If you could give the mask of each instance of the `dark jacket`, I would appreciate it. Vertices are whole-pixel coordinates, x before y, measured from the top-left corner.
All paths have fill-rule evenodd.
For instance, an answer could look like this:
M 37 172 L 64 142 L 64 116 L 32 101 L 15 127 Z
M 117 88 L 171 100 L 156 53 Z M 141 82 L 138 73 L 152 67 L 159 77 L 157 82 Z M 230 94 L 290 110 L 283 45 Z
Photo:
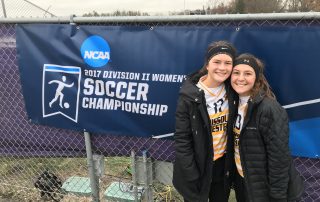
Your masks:
M 173 174 L 173 184 L 178 191 L 186 200 L 194 202 L 201 201 L 207 201 L 212 177 L 213 154 L 212 145 L 211 125 L 210 122 L 203 90 L 198 88 L 196 85 L 202 75 L 203 74 L 197 73 L 187 78 L 183 84 L 179 93 L 179 97 L 176 114 L 176 126 L 174 138 L 175 140 L 175 158 Z M 227 129 L 227 134 L 228 136 L 227 143 L 226 168 L 230 167 L 233 162 L 233 141 L 232 124 L 235 117 L 237 106 L 237 102 L 234 101 L 237 97 L 227 81 L 225 82 L 229 107 L 229 111 Z M 229 172 L 225 172 L 226 182 Z
M 240 135 L 239 144 L 241 162 L 244 174 L 244 179 L 247 191 L 247 195 L 250 202 L 262 202 L 287 201 L 287 193 L 289 177 L 289 169 L 291 161 L 291 157 L 289 149 L 289 135 L 288 118 L 286 112 L 277 101 L 266 97 L 262 93 L 254 98 L 249 100 L 247 113 L 244 122 Z

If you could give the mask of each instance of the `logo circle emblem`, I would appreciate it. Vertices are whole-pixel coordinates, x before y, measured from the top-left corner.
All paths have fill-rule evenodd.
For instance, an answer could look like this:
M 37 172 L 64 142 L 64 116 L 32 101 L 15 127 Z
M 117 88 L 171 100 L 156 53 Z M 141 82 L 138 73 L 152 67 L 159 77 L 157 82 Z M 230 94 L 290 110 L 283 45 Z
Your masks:
M 97 35 L 94 35 L 89 37 L 82 43 L 81 48 L 81 55 L 85 62 L 85 63 L 94 68 L 99 68 L 106 65 L 110 59 L 110 47 L 106 40 L 105 40 L 101 37 Z

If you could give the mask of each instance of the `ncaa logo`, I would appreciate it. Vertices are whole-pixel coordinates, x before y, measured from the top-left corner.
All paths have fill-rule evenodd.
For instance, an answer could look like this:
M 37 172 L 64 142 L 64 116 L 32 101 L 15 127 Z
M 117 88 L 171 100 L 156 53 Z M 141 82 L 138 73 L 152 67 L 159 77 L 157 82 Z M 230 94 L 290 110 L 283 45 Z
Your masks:
M 88 37 L 82 44 L 81 47 L 81 53 L 83 60 L 84 58 L 85 63 L 92 67 L 97 68 L 99 68 L 107 64 L 110 59 L 110 49 L 109 45 L 102 37 L 95 35 Z

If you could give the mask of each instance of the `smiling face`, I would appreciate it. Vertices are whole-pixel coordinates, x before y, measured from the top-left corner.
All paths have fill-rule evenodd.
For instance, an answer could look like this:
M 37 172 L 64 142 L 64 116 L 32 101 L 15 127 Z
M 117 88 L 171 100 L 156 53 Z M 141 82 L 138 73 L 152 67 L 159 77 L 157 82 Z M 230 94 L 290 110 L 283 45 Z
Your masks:
M 205 81 L 203 82 L 209 87 L 216 87 L 220 85 L 230 76 L 232 69 L 232 59 L 229 55 L 225 54 L 220 54 L 213 56 L 209 61 L 207 67 L 206 67 L 208 71 L 208 75 Z
M 231 84 L 234 90 L 241 96 L 247 96 L 251 94 L 251 91 L 254 86 L 256 78 L 255 72 L 253 68 L 251 66 L 244 64 L 240 64 L 236 66 L 233 69 L 231 76 Z

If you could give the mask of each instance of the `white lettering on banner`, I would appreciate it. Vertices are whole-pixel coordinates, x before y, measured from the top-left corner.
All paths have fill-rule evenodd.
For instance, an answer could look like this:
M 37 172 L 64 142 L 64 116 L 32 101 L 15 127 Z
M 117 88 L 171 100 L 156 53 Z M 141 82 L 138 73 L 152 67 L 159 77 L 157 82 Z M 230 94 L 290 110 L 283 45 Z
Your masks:
M 138 103 L 122 101 L 113 99 L 105 98 L 96 98 L 84 97 L 82 100 L 82 107 L 85 108 L 103 110 L 120 110 L 128 112 L 142 114 L 156 116 L 163 116 L 168 110 L 168 106 L 166 105 L 157 104 L 143 103 Z
M 119 99 L 136 100 L 140 100 L 147 101 L 147 94 L 149 89 L 149 85 L 147 83 L 127 82 L 120 81 L 120 82 L 111 81 L 95 80 L 94 80 L 90 78 L 86 78 L 84 81 L 84 87 L 83 91 L 84 95 L 93 95 L 101 96 L 106 95 L 110 97 L 115 97 Z
M 81 103 L 82 108 L 97 110 L 114 110 L 150 116 L 164 116 L 168 111 L 168 105 L 155 103 L 145 103 L 148 101 L 149 85 L 152 82 L 178 82 L 182 83 L 187 75 L 163 74 L 142 73 L 130 72 L 112 71 L 90 70 L 84 70 L 84 74 L 86 77 L 83 82 L 83 96 Z M 88 52 L 86 56 L 89 57 L 103 57 L 103 55 L 99 55 L 96 53 Z
M 128 72 L 114 71 L 109 71 L 93 70 L 84 70 L 84 75 L 90 77 L 102 78 L 107 79 L 114 79 L 131 80 L 135 80 L 159 82 L 171 82 L 175 83 L 179 82 L 182 83 L 186 77 L 186 75 L 166 74 L 159 74 L 153 73 L 155 74 L 145 73 Z
M 92 59 L 108 59 L 109 61 L 110 57 L 110 53 L 109 52 L 95 51 L 85 51 L 84 58 L 87 59 L 85 58 Z
M 103 74 L 103 78 L 115 79 L 119 79 L 134 80 L 140 80 L 140 73 L 126 72 L 109 71 L 104 71 Z
M 85 69 L 84 71 L 84 75 L 86 76 L 95 77 L 100 77 L 101 71 L 102 70 L 89 70 Z
M 152 81 L 169 82 L 181 82 L 185 79 L 185 75 L 181 75 L 169 74 L 152 74 Z

